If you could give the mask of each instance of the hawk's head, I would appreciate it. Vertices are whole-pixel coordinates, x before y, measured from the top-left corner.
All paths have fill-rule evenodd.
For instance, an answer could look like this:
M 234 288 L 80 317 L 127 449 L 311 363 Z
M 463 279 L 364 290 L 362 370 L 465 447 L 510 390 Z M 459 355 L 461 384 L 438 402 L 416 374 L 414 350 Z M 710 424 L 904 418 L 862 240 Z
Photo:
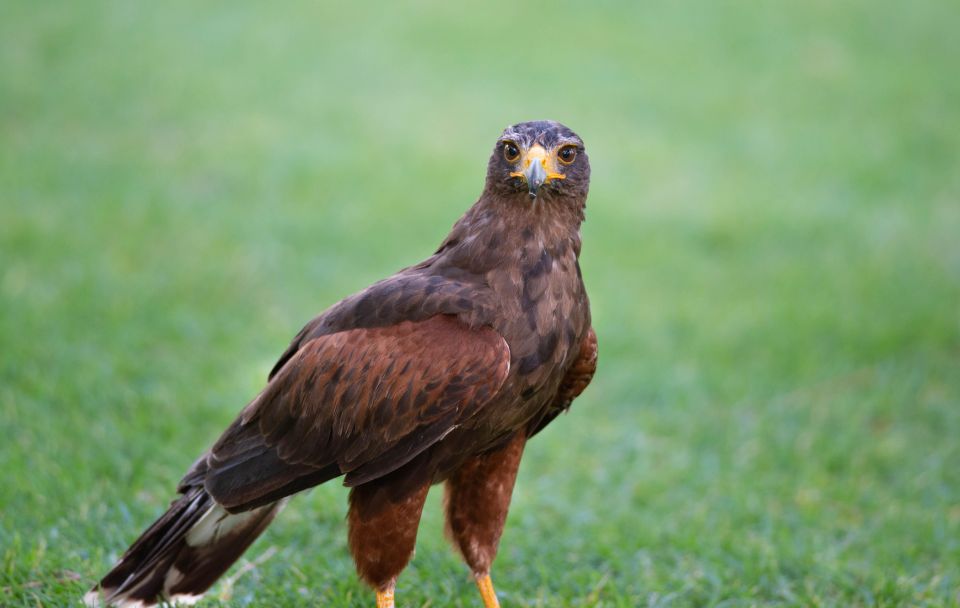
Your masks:
M 522 194 L 532 200 L 540 196 L 571 196 L 580 199 L 585 197 L 589 186 L 590 168 L 584 145 L 580 137 L 567 127 L 555 121 L 532 121 L 509 126 L 498 139 L 488 165 L 487 189 L 500 195 Z

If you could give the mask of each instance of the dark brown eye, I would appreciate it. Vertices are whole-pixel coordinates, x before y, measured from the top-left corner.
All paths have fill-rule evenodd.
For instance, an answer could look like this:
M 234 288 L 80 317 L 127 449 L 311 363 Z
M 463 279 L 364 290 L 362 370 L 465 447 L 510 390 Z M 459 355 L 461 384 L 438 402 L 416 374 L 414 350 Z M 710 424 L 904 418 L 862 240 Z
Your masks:
M 510 162 L 514 162 L 519 159 L 520 154 L 520 150 L 514 142 L 508 141 L 504 143 L 503 150 L 504 158 Z
M 560 149 L 558 153 L 558 157 L 561 162 L 568 165 L 572 163 L 575 159 L 577 154 L 577 147 L 574 145 L 567 145 Z

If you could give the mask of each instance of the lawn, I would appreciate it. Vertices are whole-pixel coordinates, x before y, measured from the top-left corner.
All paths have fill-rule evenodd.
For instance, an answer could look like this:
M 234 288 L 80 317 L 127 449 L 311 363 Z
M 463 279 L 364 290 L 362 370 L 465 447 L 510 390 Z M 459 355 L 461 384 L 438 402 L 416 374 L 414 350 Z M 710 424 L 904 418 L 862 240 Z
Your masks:
M 527 449 L 494 576 L 504 606 L 960 606 L 960 10 L 943 0 L 766 3 L 696 0 L 683 3 L 388 3 L 5 2 L 0 18 L 0 606 L 74 606 L 134 537 L 164 509 L 180 476 L 263 384 L 268 368 L 305 321 L 343 296 L 428 255 L 479 192 L 493 140 L 508 123 L 546 117 L 563 121 L 584 136 L 594 169 L 581 259 L 601 346 L 600 369 L 589 391 Z M 373 606 L 345 548 L 346 489 L 332 482 L 296 499 L 246 556 L 249 565 L 214 587 L 205 606 Z M 414 560 L 398 583 L 401 606 L 480 606 L 466 570 L 443 540 L 439 489 L 432 491 Z

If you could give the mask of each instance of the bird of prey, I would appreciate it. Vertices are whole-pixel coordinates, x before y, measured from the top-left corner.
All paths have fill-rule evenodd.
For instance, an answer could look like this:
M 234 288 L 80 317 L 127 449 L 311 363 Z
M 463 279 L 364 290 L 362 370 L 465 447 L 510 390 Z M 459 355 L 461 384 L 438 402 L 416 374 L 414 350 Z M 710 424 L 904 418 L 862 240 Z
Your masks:
M 271 370 L 266 386 L 184 476 L 169 509 L 136 540 L 110 572 L 84 597 L 88 605 L 142 606 L 197 601 L 266 528 L 291 495 L 342 476 L 349 493 L 348 539 L 358 574 L 375 592 L 378 608 L 393 607 L 396 581 L 412 556 L 422 508 L 430 485 L 444 482 L 447 535 L 472 572 L 486 608 L 499 606 L 490 576 L 525 443 L 568 407 L 590 382 L 597 363 L 597 343 L 578 259 L 591 169 L 582 139 L 567 127 L 551 120 L 510 125 L 498 138 L 488 164 L 485 186 L 477 202 L 465 213 L 432 256 L 337 303 L 306 324 Z

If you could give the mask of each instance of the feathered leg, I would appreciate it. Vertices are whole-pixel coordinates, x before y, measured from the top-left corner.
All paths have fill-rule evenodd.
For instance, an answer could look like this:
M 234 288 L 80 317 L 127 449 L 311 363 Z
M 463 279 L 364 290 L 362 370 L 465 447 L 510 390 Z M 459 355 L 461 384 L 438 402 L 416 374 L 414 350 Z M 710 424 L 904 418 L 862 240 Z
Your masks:
M 413 480 L 395 474 L 352 488 L 349 499 L 350 505 L 348 519 L 350 548 L 360 577 L 377 592 L 377 608 L 393 608 L 396 580 L 413 555 L 418 527 L 423 507 L 429 488 L 429 479 Z
M 519 433 L 499 450 L 474 457 L 464 463 L 446 483 L 446 496 L 447 534 L 460 552 L 473 573 L 486 608 L 497 608 L 499 605 L 490 576 L 491 565 L 496 555 L 508 510 L 515 481 L 526 438 L 524 434 Z

